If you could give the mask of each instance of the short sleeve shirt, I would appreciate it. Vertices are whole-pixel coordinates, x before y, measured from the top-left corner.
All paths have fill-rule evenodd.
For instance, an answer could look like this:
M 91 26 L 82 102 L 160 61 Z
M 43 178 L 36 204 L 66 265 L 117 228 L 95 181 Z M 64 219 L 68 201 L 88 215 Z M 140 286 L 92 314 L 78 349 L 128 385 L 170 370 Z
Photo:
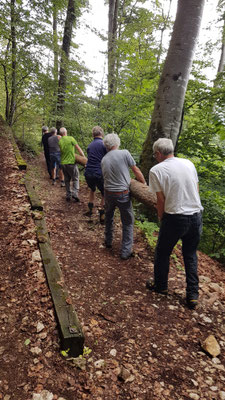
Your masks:
M 71 136 L 64 136 L 59 140 L 59 144 L 61 155 L 61 163 L 62 165 L 69 164 L 74 164 L 75 162 L 75 146 L 77 143 L 77 141 Z
M 87 149 L 88 160 L 85 172 L 85 175 L 101 177 L 102 176 L 101 163 L 102 158 L 104 157 L 106 153 L 106 149 L 103 143 L 103 142 L 102 138 L 94 138 L 94 139 L 89 145 Z
M 116 192 L 123 191 L 129 189 L 130 181 L 131 180 L 130 175 L 129 168 L 136 165 L 135 161 L 131 155 L 128 150 L 110 150 L 103 158 L 101 164 L 104 181 L 104 188 L 109 191 Z
M 198 192 L 198 179 L 197 172 L 194 165 L 191 161 L 185 159 L 174 157 L 166 159 L 153 167 L 149 173 L 149 186 L 151 191 L 155 193 L 162 192 L 165 198 L 165 204 L 164 209 L 166 213 L 173 214 L 179 214 L 190 215 L 203 209 Z

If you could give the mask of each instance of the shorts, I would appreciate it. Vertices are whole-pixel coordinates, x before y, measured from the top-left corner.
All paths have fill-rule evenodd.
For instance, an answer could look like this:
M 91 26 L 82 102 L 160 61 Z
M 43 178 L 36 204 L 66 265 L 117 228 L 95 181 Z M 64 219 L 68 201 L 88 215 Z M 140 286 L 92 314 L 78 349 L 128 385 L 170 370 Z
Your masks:
M 85 177 L 88 187 L 94 192 L 96 191 L 96 187 L 98 188 L 102 195 L 103 197 L 104 195 L 104 181 L 102 176 L 97 176 L 85 175 Z
M 50 157 L 51 167 L 53 169 L 58 166 L 61 170 L 61 156 L 60 152 L 53 152 L 55 153 L 50 153 Z

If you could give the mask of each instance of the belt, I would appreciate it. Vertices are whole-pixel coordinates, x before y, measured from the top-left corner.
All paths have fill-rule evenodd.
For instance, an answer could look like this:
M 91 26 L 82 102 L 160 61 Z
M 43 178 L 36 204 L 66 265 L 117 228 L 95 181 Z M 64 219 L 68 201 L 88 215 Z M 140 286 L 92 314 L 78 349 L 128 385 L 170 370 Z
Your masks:
M 114 192 L 106 190 L 105 191 L 106 193 L 112 195 L 117 195 L 128 194 L 129 192 L 129 190 L 127 190 L 119 192 Z

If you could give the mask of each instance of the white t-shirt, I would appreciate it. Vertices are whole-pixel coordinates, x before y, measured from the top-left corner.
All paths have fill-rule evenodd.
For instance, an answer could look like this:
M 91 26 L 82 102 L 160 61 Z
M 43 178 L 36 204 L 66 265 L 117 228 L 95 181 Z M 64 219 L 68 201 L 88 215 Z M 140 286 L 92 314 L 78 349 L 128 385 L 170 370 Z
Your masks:
M 191 215 L 202 210 L 203 210 L 198 191 L 198 179 L 197 172 L 193 163 L 189 160 L 175 157 L 171 157 L 166 159 L 153 167 L 149 173 L 149 184 L 151 192 L 155 193 L 158 192 L 163 192 L 165 199 L 164 212 L 171 214 L 178 214 Z

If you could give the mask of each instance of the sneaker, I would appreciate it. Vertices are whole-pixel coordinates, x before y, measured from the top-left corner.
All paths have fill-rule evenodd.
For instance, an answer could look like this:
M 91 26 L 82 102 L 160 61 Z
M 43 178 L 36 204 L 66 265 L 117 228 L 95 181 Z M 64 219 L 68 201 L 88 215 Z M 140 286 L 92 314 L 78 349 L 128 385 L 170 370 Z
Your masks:
M 146 288 L 151 291 L 153 291 L 160 294 L 166 295 L 168 294 L 168 290 L 167 289 L 161 290 L 156 287 L 155 283 L 152 282 L 148 280 L 146 282 Z
M 197 299 L 187 299 L 189 298 L 186 299 L 187 307 L 190 309 L 195 309 L 196 305 L 197 307 L 198 301 Z
M 61 181 L 61 187 L 65 187 L 65 181 Z
M 72 194 L 72 198 L 73 198 L 75 202 L 80 202 L 80 200 L 77 196 L 73 195 Z
M 122 255 L 119 257 L 123 260 L 127 260 L 132 257 L 136 257 L 135 256 L 134 252 L 133 252 L 128 255 Z
M 54 178 L 52 181 L 52 185 L 55 185 L 56 184 L 56 180 Z

